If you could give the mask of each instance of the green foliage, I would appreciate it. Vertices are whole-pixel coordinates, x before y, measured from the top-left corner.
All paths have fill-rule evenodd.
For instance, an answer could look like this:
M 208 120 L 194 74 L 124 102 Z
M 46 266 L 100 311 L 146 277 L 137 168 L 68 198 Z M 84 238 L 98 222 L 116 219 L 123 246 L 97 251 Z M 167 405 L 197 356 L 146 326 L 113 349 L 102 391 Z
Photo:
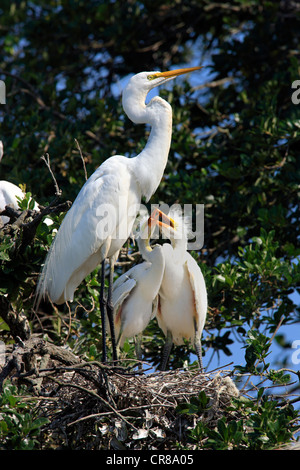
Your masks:
M 300 12 L 295 2 L 261 2 L 254 0 L 228 2 L 223 4 L 201 1 L 102 1 L 34 0 L 30 2 L 2 1 L 0 14 L 0 79 L 6 81 L 6 105 L 0 105 L 1 139 L 4 145 L 4 155 L 0 165 L 0 177 L 22 186 L 26 195 L 20 203 L 20 210 L 32 210 L 34 202 L 47 206 L 54 197 L 53 178 L 40 157 L 49 152 L 52 171 L 62 192 L 61 202 L 74 199 L 85 181 L 85 174 L 80 154 L 74 140 L 78 138 L 88 176 L 108 157 L 115 154 L 136 155 L 144 146 L 148 135 L 143 126 L 135 126 L 123 114 L 119 92 L 127 75 L 144 70 L 166 70 L 172 66 L 204 65 L 198 83 L 195 77 L 176 81 L 159 93 L 173 105 L 173 138 L 168 162 L 162 182 L 149 203 L 184 204 L 204 203 L 205 207 L 204 247 L 193 253 L 204 274 L 209 298 L 209 309 L 203 340 L 204 366 L 213 355 L 224 354 L 230 357 L 238 339 L 245 356 L 242 362 L 233 366 L 234 372 L 276 385 L 288 385 L 291 377 L 280 369 L 284 366 L 294 367 L 284 353 L 290 346 L 291 339 L 281 334 L 280 326 L 290 327 L 292 338 L 299 339 L 300 308 L 297 299 L 300 292 L 299 221 L 300 141 L 299 137 L 300 105 L 293 105 L 291 83 L 299 77 Z M 100 360 L 101 351 L 98 271 L 92 272 L 77 290 L 73 304 L 58 306 L 42 303 L 38 315 L 33 311 L 34 295 L 39 272 L 55 233 L 64 217 L 63 213 L 51 215 L 53 226 L 40 222 L 30 243 L 26 243 L 26 228 L 9 225 L 0 229 L 0 303 L 8 304 L 12 311 L 24 314 L 30 322 L 32 331 L 68 347 L 88 360 Z M 293 414 L 287 407 L 271 399 L 261 400 L 254 391 L 257 401 L 233 404 L 241 415 L 240 419 L 220 420 L 216 430 L 210 430 L 199 420 L 192 438 L 201 445 L 204 441 L 212 448 L 267 448 L 289 439 Z M 143 344 L 145 359 L 157 367 L 164 340 L 163 335 L 154 319 L 146 329 Z M 172 349 L 170 368 L 191 366 L 191 344 Z M 186 413 L 200 415 L 208 405 L 200 395 L 184 408 Z M 9 343 L 15 339 L 3 320 L 0 324 L 0 338 Z M 122 352 L 124 359 L 134 359 L 134 343 L 129 339 Z M 270 361 L 275 341 L 283 350 L 278 365 Z M 23 427 L 20 411 L 28 412 L 18 401 L 18 426 Z M 10 420 L 6 433 L 14 428 L 16 421 Z M 117 276 L 124 268 L 116 266 Z M 129 253 L 136 247 L 129 245 Z
M 30 192 L 26 192 L 24 195 L 24 197 L 22 198 L 17 197 L 18 204 L 20 209 L 23 211 L 27 209 L 33 210 L 35 205 L 35 202 Z
M 238 247 L 237 255 L 233 261 L 226 261 L 217 265 L 211 272 L 207 279 L 210 284 L 208 289 L 211 300 L 210 307 L 218 309 L 213 324 L 220 332 L 224 332 L 224 327 L 235 327 L 238 333 L 245 337 L 247 332 L 246 325 L 257 330 L 263 328 L 273 332 L 281 320 L 285 323 L 295 322 L 295 306 L 289 297 L 300 280 L 300 268 L 299 263 L 287 260 L 280 250 L 275 231 L 267 233 L 262 227 L 259 236 L 253 238 L 252 243 L 243 247 Z M 220 343 L 224 349 L 230 342 L 228 335 L 225 343 Z M 277 296 L 280 290 L 280 298 Z M 217 341 L 212 337 L 212 341 Z
M 34 242 L 24 246 L 24 250 L 22 243 L 24 236 L 24 228 L 15 228 L 7 226 L 0 230 L 1 241 L 0 248 L 0 256 L 1 264 L 0 275 L 1 295 L 5 296 L 21 310 L 31 311 L 34 299 L 36 280 L 40 270 L 41 262 L 46 255 L 49 245 L 52 243 L 53 237 L 58 226 L 58 218 L 53 215 L 53 225 L 48 225 L 41 221 L 36 230 Z M 20 203 L 21 210 L 32 209 L 34 201 L 30 199 L 30 193 L 28 193 Z M 32 219 L 30 217 L 25 220 L 25 223 L 29 223 Z
M 201 414 L 204 410 L 208 409 L 209 399 L 206 395 L 204 391 L 201 391 L 198 397 L 192 397 L 190 401 L 191 402 L 182 403 L 178 405 L 176 411 L 180 414 L 188 414 L 186 415 Z
M 191 432 L 189 437 L 198 447 L 213 450 L 240 450 L 244 449 L 255 450 L 264 450 L 271 449 L 290 440 L 295 430 L 293 421 L 297 416 L 297 412 L 292 405 L 286 405 L 282 406 L 278 401 L 262 396 L 263 390 L 260 390 L 260 398 L 258 402 L 242 397 L 232 399 L 230 406 L 227 407 L 226 415 L 219 419 L 216 426 L 212 428 L 209 420 L 206 420 L 206 412 L 209 411 L 209 400 L 203 391 L 199 399 L 193 398 L 189 403 L 181 404 L 177 407 L 177 413 L 189 415 L 194 415 L 198 420 L 197 424 Z
M 18 391 L 16 387 L 8 382 L 6 382 L 0 399 L 0 449 L 5 450 L 32 450 L 38 447 L 38 439 L 42 426 L 48 423 L 48 419 L 43 417 L 38 417 L 34 411 L 32 403 L 22 400 L 22 395 L 26 393 L 26 389 L 25 388 Z M 30 401 L 33 402 L 33 397 Z

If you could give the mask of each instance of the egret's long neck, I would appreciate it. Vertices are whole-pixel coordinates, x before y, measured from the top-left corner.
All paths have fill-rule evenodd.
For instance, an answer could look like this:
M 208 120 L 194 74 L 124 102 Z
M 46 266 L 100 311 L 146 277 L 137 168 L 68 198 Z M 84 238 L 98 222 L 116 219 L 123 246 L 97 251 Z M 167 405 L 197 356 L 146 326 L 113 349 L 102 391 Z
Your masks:
M 179 259 L 186 252 L 187 248 L 187 239 L 185 235 L 185 234 L 179 232 L 176 238 L 172 238 L 171 240 L 171 244 L 173 248 L 174 252 Z
M 149 137 L 146 145 L 142 152 L 136 157 L 136 162 L 139 178 L 143 193 L 147 201 L 148 201 L 159 185 L 163 175 L 167 162 L 171 142 L 172 130 L 172 116 L 171 112 L 167 112 L 166 108 L 162 107 L 158 110 L 162 112 L 161 113 L 154 122 L 150 123 L 151 129 Z
M 150 262 L 152 265 L 151 269 L 148 273 L 148 277 L 147 279 L 148 283 L 147 290 L 148 294 L 152 299 L 157 295 L 162 279 L 165 265 L 165 261 L 163 253 L 161 246 L 157 245 L 152 248 L 150 247 L 148 242 L 143 239 L 139 239 L 137 240 L 140 252 L 142 255 L 144 260 Z
M 134 122 L 142 124 L 150 124 L 151 130 L 146 146 L 141 153 L 132 159 L 134 173 L 141 188 L 142 193 L 148 201 L 159 185 L 166 166 L 171 142 L 172 128 L 172 110 L 170 105 L 164 100 L 159 97 L 154 97 L 147 106 L 143 100 L 130 100 L 130 111 L 127 106 L 126 111 L 128 115 Z

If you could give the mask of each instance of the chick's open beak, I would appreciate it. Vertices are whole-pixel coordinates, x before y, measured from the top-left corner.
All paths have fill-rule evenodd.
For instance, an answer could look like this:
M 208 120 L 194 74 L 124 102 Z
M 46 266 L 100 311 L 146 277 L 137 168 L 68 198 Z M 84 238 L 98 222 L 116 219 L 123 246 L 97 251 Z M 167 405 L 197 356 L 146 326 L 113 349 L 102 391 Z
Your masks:
M 149 218 L 155 225 L 159 225 L 159 227 L 171 228 L 175 229 L 175 223 L 174 219 L 171 218 L 167 216 L 167 215 L 157 208 L 155 208 Z

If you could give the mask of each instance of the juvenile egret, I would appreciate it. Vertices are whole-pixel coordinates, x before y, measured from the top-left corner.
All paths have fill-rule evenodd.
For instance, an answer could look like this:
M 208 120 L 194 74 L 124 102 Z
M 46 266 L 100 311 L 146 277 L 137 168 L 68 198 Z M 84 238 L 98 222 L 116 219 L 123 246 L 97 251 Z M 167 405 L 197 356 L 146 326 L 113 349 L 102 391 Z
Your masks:
M 200 268 L 195 260 L 187 251 L 188 227 L 180 213 L 171 211 L 168 215 L 173 223 L 167 224 L 163 222 L 159 224 L 162 232 L 172 243 L 164 243 L 162 247 L 165 263 L 164 273 L 159 292 L 159 297 L 157 313 L 156 317 L 159 325 L 166 337 L 166 341 L 163 353 L 161 369 L 165 370 L 172 346 L 172 344 L 179 345 L 183 344 L 184 339 L 192 341 L 194 344 L 200 368 L 203 371 L 202 359 L 201 340 L 202 331 L 205 323 L 207 310 L 207 295 L 205 282 Z M 163 214 L 164 219 L 167 217 Z
M 112 337 L 113 359 L 117 358 L 116 350 L 111 296 L 114 264 L 118 256 L 119 251 L 129 236 L 143 196 L 148 201 L 159 185 L 166 165 L 171 141 L 172 125 L 172 110 L 170 104 L 159 97 L 155 97 L 145 105 L 146 96 L 150 90 L 182 74 L 200 69 L 201 66 L 164 72 L 142 72 L 132 77 L 123 91 L 122 102 L 125 113 L 136 124 L 150 124 L 151 128 L 150 136 L 144 149 L 140 154 L 132 158 L 117 155 L 109 158 L 91 175 L 82 188 L 64 219 L 49 250 L 37 288 L 37 305 L 42 297 L 48 296 L 55 303 L 60 304 L 73 298 L 75 290 L 85 277 L 101 263 L 102 267 L 102 277 L 100 297 L 103 349 L 103 361 L 106 361 L 105 328 L 105 308 L 103 296 L 104 284 L 104 263 L 107 258 L 110 263 L 109 288 L 107 302 L 107 311 Z
M 140 336 L 152 318 L 156 315 L 158 302 L 158 292 L 160 288 L 164 270 L 164 258 L 161 245 L 156 245 L 152 248 L 149 242 L 158 221 L 158 212 L 156 208 L 148 219 L 141 221 L 141 229 L 139 235 L 136 240 L 141 254 L 145 261 L 139 264 L 134 266 L 116 280 L 113 286 L 112 300 L 114 308 L 114 316 L 117 344 L 122 346 L 126 338 L 137 337 L 136 343 L 137 357 L 141 360 L 140 349 Z

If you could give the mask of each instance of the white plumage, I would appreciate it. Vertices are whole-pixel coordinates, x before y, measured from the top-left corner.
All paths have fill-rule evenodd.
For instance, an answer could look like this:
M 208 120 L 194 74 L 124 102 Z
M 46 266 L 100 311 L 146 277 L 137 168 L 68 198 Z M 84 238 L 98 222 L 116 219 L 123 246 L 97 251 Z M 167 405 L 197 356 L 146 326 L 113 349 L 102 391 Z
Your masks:
M 143 195 L 147 201 L 158 187 L 166 165 L 171 141 L 172 123 L 172 111 L 170 105 L 159 97 L 155 97 L 146 106 L 145 99 L 151 89 L 166 82 L 180 74 L 199 69 L 198 67 L 162 73 L 158 72 L 142 72 L 132 77 L 123 92 L 122 100 L 124 111 L 134 123 L 150 123 L 151 132 L 146 146 L 140 154 L 130 159 L 120 155 L 111 157 L 100 166 L 85 183 L 63 221 L 47 257 L 37 290 L 39 298 L 48 294 L 52 301 L 58 303 L 73 299 L 74 291 L 79 284 L 103 259 L 117 256 L 120 249 L 129 236 Z M 105 210 L 109 211 L 104 218 Z
M 201 270 L 196 261 L 187 251 L 188 229 L 188 223 L 178 211 L 172 212 L 167 216 L 157 209 L 157 216 L 151 216 L 152 223 L 160 226 L 162 233 L 172 242 L 161 245 L 155 245 L 152 250 L 147 241 L 138 238 L 139 247 L 145 261 L 133 267 L 114 282 L 113 300 L 115 311 L 115 324 L 118 341 L 122 345 L 126 338 L 140 335 L 155 315 L 159 325 L 167 338 L 163 354 L 162 369 L 165 370 L 172 344 L 181 345 L 185 340 L 193 342 L 201 369 L 202 369 L 201 338 L 206 318 L 207 308 L 207 295 L 205 282 Z M 161 220 L 157 219 L 159 213 Z
M 17 198 L 24 199 L 24 194 L 21 188 L 12 183 L 5 180 L 0 180 L 0 212 L 4 210 L 6 205 L 11 205 L 16 211 L 19 207 Z M 3 143 L 4 142 L 0 141 L 0 162 L 3 156 Z M 9 217 L 5 216 L 1 216 L 2 223 L 5 224 L 9 222 Z
M 11 205 L 15 210 L 19 209 L 18 198 L 22 200 L 24 199 L 25 195 L 21 188 L 10 182 L 5 180 L 0 180 L 0 212 L 4 210 L 6 205 Z M 6 225 L 9 221 L 9 217 L 5 216 L 1 216 L 2 223 Z M 0 140 L 0 162 L 3 156 L 3 144 Z M 47 218 L 43 221 L 48 225 L 53 223 L 51 219 Z M 34 205 L 34 210 L 39 211 L 38 203 L 37 205 L 36 201 Z
M 1 179 L 0 184 L 0 212 L 4 210 L 6 205 L 11 205 L 16 211 L 19 207 L 17 198 L 24 199 L 24 194 L 20 187 L 17 186 L 10 182 Z M 5 216 L 1 216 L 2 223 L 5 224 L 9 222 L 9 217 Z
M 116 280 L 113 287 L 113 301 L 115 317 L 115 325 L 117 342 L 122 346 L 125 339 L 140 335 L 146 327 L 152 318 L 156 315 L 158 300 L 158 293 L 161 283 L 164 270 L 164 259 L 161 245 L 156 245 L 150 248 L 149 237 L 140 236 L 137 239 L 139 249 L 145 261 L 135 266 L 130 269 Z M 151 228 L 151 233 L 155 227 L 155 221 Z M 153 222 L 150 216 L 149 221 Z
M 187 251 L 187 245 L 188 235 L 186 223 L 178 212 L 173 213 L 171 212 L 167 215 L 173 220 L 174 228 L 163 223 L 160 226 L 163 233 L 172 242 L 163 244 L 163 252 L 165 263 L 164 273 L 159 293 L 159 299 L 157 315 L 157 322 L 167 338 L 163 358 L 162 369 L 165 369 L 169 354 L 173 343 L 177 345 L 183 344 L 185 339 L 194 343 L 200 367 L 202 370 L 201 345 L 201 337 L 206 318 L 207 310 L 207 296 L 206 287 L 203 275 L 200 268 L 195 260 Z
M 6 205 L 12 206 L 15 210 L 19 210 L 18 199 L 24 200 L 25 194 L 21 189 L 21 188 L 8 181 L 2 180 L 0 183 L 0 212 L 4 210 Z M 43 221 L 46 225 L 52 225 L 53 221 L 49 217 L 45 217 Z M 1 216 L 2 223 L 6 225 L 9 221 L 9 217 L 5 216 Z M 40 210 L 37 201 L 34 202 L 33 210 L 40 212 Z M 30 197 L 29 201 L 30 203 L 31 199 Z
M 3 156 L 3 143 L 4 142 L 0 141 L 0 162 Z
M 85 183 L 63 221 L 49 251 L 37 288 L 37 306 L 42 297 L 49 296 L 52 301 L 59 304 L 73 299 L 75 289 L 88 274 L 107 258 L 110 258 L 110 271 L 109 294 L 107 304 L 111 329 L 113 330 L 112 305 L 110 297 L 113 266 L 120 249 L 129 236 L 143 195 L 147 201 L 158 187 L 166 165 L 171 141 L 172 125 L 172 110 L 169 104 L 158 96 L 145 105 L 146 96 L 151 89 L 168 81 L 181 74 L 201 68 L 195 67 L 167 72 L 142 72 L 132 77 L 123 92 L 122 101 L 124 111 L 134 123 L 150 123 L 151 131 L 147 144 L 140 154 L 131 159 L 120 156 L 112 156 L 102 164 Z M 102 322 L 105 323 L 105 316 L 102 310 Z M 105 334 L 105 324 L 102 328 L 103 338 Z M 105 350 L 102 358 L 105 360 Z M 114 347 L 114 333 L 112 339 Z
M 135 219 L 135 213 L 130 214 L 129 207 L 140 204 L 141 192 L 129 169 L 131 160 L 121 156 L 114 156 L 104 162 L 85 183 L 69 211 L 66 215 L 49 251 L 38 288 L 40 296 L 48 294 L 52 301 L 59 304 L 69 300 L 73 300 L 74 292 L 77 287 L 88 274 L 92 271 L 106 258 L 117 256 L 120 249 L 128 237 Z

